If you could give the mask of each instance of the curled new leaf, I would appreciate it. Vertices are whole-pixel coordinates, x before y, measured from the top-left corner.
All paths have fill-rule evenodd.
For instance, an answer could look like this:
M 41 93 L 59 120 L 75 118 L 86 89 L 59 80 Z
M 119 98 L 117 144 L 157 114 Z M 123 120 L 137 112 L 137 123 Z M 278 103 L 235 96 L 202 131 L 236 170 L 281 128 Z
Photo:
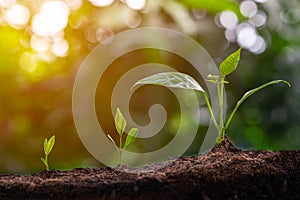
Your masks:
M 202 87 L 198 84 L 196 80 L 195 80 L 190 76 L 186 74 L 178 72 L 162 72 L 164 73 L 159 73 L 145 78 L 138 81 L 134 84 L 132 88 L 133 88 L 138 85 L 148 84 L 157 85 L 174 88 L 191 89 L 196 90 L 201 92 L 205 92 Z
M 236 68 L 240 59 L 240 56 L 241 48 L 239 49 L 230 55 L 220 64 L 219 68 L 221 75 L 223 78 L 227 75 L 233 72 Z

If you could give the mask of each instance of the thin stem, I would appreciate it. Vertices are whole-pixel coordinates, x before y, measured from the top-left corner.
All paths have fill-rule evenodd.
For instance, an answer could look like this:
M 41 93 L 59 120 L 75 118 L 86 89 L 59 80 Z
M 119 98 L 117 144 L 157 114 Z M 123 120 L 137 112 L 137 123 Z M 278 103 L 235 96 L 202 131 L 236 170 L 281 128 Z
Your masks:
M 233 111 L 232 111 L 225 125 L 225 129 L 224 127 L 225 131 L 228 127 L 233 117 L 239 106 L 238 104 L 237 107 L 236 105 Z
M 119 152 L 119 161 L 121 167 L 123 163 L 122 154 L 123 149 L 122 144 L 122 134 L 120 134 L 119 147 L 120 145 Z
M 45 160 L 46 170 L 49 171 L 48 158 L 48 154 L 45 154 Z
M 222 79 L 220 83 L 219 85 L 218 83 L 219 93 L 219 104 L 220 108 L 219 106 L 220 112 L 220 119 L 219 136 L 222 141 L 224 138 L 224 123 L 223 112 L 223 108 L 224 92 L 224 77 L 222 77 Z
M 119 152 L 119 161 L 121 167 L 123 165 L 122 152 L 124 150 L 120 149 Z
M 207 106 L 212 118 L 214 124 L 217 129 L 220 129 L 218 128 L 219 126 L 216 120 L 213 112 L 208 98 L 205 92 L 201 92 L 206 102 Z

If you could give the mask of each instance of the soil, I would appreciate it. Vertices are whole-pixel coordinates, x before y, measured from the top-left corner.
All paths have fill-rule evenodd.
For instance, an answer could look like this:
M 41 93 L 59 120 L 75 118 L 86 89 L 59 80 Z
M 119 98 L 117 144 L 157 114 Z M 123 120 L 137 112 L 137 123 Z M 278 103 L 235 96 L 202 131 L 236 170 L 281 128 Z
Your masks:
M 43 171 L 29 176 L 13 175 L 0 175 L 0 199 L 90 199 L 141 199 L 145 200 L 160 199 L 201 199 L 205 200 L 216 199 L 230 199 L 234 200 L 261 199 L 300 199 L 300 151 L 279 151 L 275 152 L 267 151 L 243 151 L 235 148 L 227 139 L 219 145 L 206 154 L 192 157 L 182 157 L 172 160 L 166 165 L 159 163 L 156 164 L 156 169 L 151 170 L 152 165 L 141 169 L 125 168 L 121 170 L 109 168 L 79 168 L 68 171 Z

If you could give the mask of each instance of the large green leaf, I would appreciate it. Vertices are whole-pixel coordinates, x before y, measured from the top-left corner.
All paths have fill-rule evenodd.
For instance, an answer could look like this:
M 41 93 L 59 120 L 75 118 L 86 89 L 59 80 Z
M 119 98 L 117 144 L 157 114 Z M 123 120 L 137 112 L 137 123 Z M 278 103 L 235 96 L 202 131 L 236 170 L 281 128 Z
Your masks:
M 237 103 L 228 120 L 225 126 L 225 129 L 227 129 L 235 113 L 239 107 L 248 97 L 257 92 L 270 85 L 281 83 L 285 83 L 286 84 L 290 87 L 291 87 L 290 83 L 284 80 L 274 80 L 272 81 L 271 81 L 256 88 L 249 91 L 245 93 L 242 97 Z
M 126 139 L 125 143 L 124 148 L 130 147 L 129 146 L 135 141 L 138 130 L 137 128 L 132 128 L 129 132 L 126 138 Z
M 162 72 L 164 73 L 159 73 L 142 79 L 138 81 L 134 84 L 132 88 L 133 88 L 138 85 L 149 84 L 157 85 L 174 88 L 191 89 L 196 90 L 201 92 L 205 92 L 201 86 L 190 76 L 186 74 L 178 72 Z
M 240 59 L 240 56 L 241 48 L 239 49 L 230 55 L 220 64 L 219 68 L 221 75 L 223 78 L 227 75 L 233 72 L 236 68 Z
M 118 107 L 116 112 L 115 119 L 115 126 L 117 130 L 117 131 L 119 134 L 121 136 L 125 130 L 126 126 L 126 121 L 121 112 L 119 108 Z

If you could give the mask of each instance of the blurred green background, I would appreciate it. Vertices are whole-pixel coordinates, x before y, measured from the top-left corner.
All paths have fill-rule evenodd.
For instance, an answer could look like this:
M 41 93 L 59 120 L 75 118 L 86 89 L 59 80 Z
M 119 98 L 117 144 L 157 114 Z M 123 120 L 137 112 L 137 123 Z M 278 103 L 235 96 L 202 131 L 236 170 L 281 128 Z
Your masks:
M 236 72 L 227 78 L 232 83 L 226 86 L 228 105 L 229 110 L 244 92 L 272 79 L 287 79 L 292 85 L 291 89 L 279 84 L 258 93 L 243 104 L 235 116 L 227 133 L 236 146 L 246 149 L 267 149 L 271 150 L 288 149 L 299 149 L 300 145 L 300 101 L 300 2 L 296 0 L 247 0 L 243 1 L 219 0 L 94 0 L 87 1 L 77 0 L 48 1 L 42 0 L 0 0 L 0 152 L 0 173 L 27 173 L 44 169 L 40 159 L 43 155 L 42 143 L 45 137 L 56 134 L 56 143 L 50 158 L 50 167 L 57 169 L 70 169 L 76 167 L 96 167 L 102 165 L 90 155 L 82 144 L 77 134 L 72 117 L 72 89 L 77 70 L 84 59 L 92 49 L 107 38 L 127 29 L 152 26 L 168 28 L 182 32 L 197 40 L 208 52 L 218 65 L 224 58 L 239 47 L 243 47 L 242 59 Z M 172 120 L 176 123 L 176 116 Z

